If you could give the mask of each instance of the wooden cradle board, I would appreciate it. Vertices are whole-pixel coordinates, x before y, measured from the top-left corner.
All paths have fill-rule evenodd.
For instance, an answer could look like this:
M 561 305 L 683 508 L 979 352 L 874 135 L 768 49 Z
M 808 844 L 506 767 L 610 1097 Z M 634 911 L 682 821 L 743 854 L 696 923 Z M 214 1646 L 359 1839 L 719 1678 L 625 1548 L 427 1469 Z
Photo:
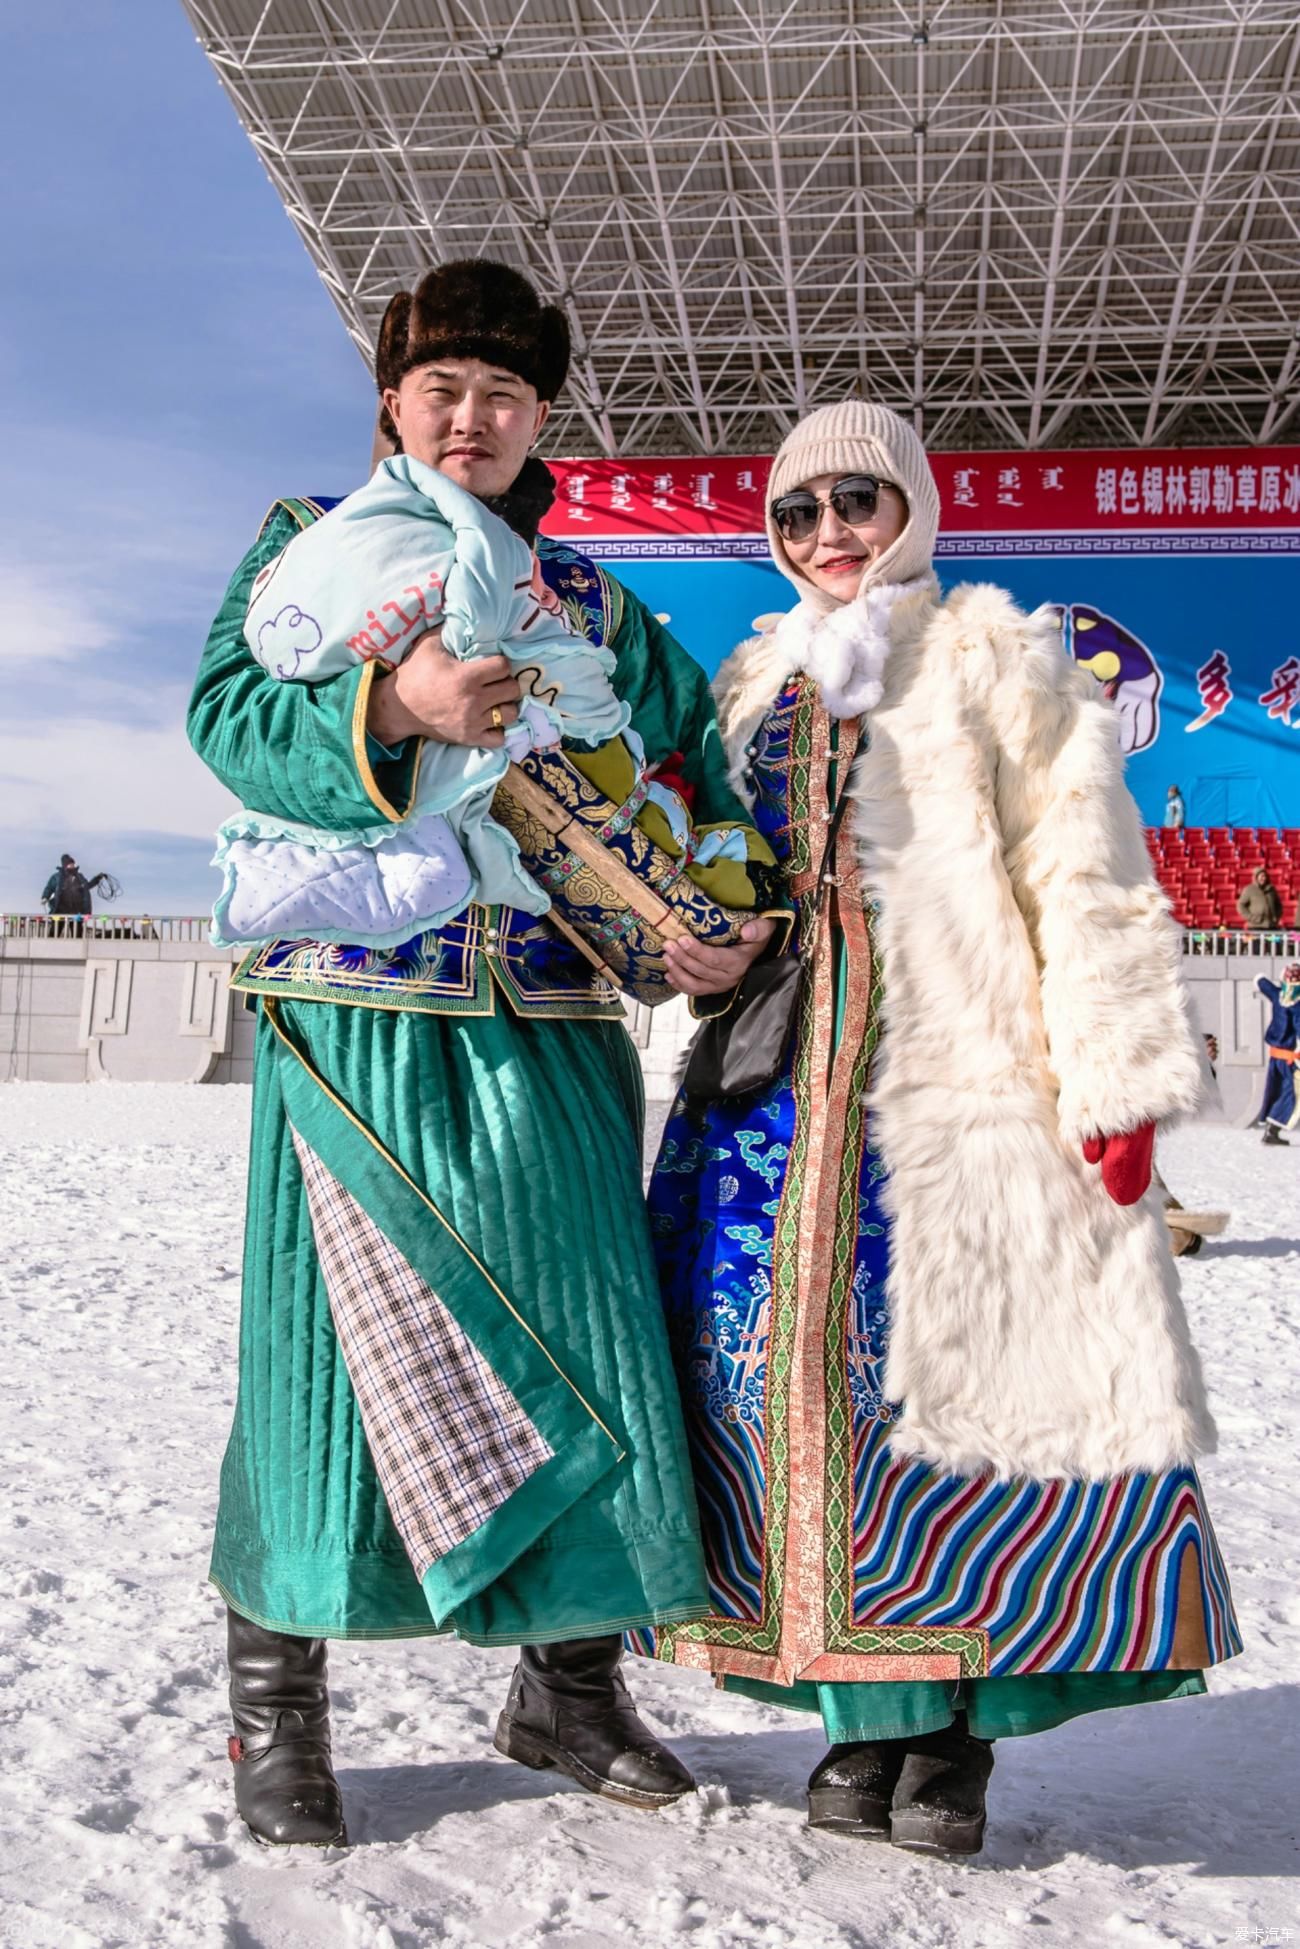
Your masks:
M 675 858 L 649 838 L 634 822 L 645 800 L 644 782 L 621 807 L 603 795 L 561 752 L 530 753 L 520 764 L 512 764 L 495 795 L 492 814 L 518 841 L 526 869 L 552 898 L 552 918 L 567 936 L 580 938 L 619 988 L 650 1006 L 671 998 L 663 949 L 668 941 L 689 934 L 712 945 L 733 945 L 756 911 L 722 907 L 689 877 L 686 858 Z

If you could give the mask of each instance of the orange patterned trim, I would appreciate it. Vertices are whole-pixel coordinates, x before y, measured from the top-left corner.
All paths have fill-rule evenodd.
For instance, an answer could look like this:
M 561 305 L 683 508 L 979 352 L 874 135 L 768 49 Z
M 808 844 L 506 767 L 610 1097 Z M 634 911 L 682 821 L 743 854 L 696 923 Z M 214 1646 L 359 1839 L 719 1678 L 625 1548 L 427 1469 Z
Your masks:
M 810 1133 L 798 1251 L 799 1318 L 791 1383 L 790 1444 L 790 1503 L 781 1662 L 800 1676 L 826 1655 L 826 1551 L 827 1317 L 838 1236 L 842 1226 L 841 1188 L 848 1165 L 860 1166 L 860 1156 L 847 1159 L 847 1130 L 855 1071 L 867 1030 L 871 997 L 871 944 L 857 882 L 855 842 L 846 822 L 838 838 L 833 866 L 839 883 L 823 914 L 815 964 L 814 1031 L 809 1104 Z M 809 799 L 812 824 L 829 816 L 828 775 L 832 759 L 830 718 L 819 703 L 815 723 Z M 837 973 L 833 936 L 836 922 L 844 934 L 849 978 L 844 996 L 841 1032 L 836 1037 Z M 842 754 L 855 748 L 858 720 L 838 724 L 839 790 L 847 788 Z

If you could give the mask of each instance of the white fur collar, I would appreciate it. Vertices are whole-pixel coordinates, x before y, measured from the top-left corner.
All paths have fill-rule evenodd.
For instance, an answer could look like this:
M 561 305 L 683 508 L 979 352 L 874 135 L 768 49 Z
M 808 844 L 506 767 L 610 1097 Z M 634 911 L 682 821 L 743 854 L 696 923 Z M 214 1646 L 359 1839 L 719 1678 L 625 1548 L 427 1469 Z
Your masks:
M 804 600 L 775 626 L 774 641 L 789 671 L 802 670 L 816 680 L 824 707 L 836 718 L 855 718 L 874 709 L 881 701 L 885 668 L 891 647 L 890 613 L 899 599 L 931 590 L 934 579 L 929 574 L 908 581 L 871 586 L 850 602 L 824 614 Z

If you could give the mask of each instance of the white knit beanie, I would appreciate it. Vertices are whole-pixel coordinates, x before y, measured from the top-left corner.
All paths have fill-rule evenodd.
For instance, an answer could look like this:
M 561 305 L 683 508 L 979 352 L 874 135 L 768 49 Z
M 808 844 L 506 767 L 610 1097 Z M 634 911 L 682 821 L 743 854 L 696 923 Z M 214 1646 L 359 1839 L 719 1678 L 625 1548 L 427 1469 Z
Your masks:
M 869 472 L 903 490 L 910 516 L 901 536 L 868 568 L 857 593 L 882 584 L 907 582 L 930 571 L 941 510 L 937 487 L 922 443 L 910 425 L 887 408 L 855 397 L 813 412 L 793 429 L 776 454 L 767 488 L 767 532 L 773 561 L 806 601 L 827 614 L 838 606 L 835 599 L 811 583 L 791 561 L 770 514 L 771 504 L 782 495 L 819 475 Z

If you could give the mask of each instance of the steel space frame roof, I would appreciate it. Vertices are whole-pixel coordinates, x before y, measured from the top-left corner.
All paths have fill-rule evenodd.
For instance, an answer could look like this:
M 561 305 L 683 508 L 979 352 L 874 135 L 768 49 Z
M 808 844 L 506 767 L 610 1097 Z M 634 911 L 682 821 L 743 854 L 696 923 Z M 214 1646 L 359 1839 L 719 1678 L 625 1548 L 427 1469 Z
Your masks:
M 368 357 L 386 299 L 438 259 L 484 253 L 524 268 L 570 318 L 576 357 L 547 445 L 577 454 L 767 451 L 802 412 L 858 389 L 906 411 L 935 448 L 1261 442 L 1300 437 L 1300 7 L 1291 0 L 203 0 L 181 1 L 358 348 Z

